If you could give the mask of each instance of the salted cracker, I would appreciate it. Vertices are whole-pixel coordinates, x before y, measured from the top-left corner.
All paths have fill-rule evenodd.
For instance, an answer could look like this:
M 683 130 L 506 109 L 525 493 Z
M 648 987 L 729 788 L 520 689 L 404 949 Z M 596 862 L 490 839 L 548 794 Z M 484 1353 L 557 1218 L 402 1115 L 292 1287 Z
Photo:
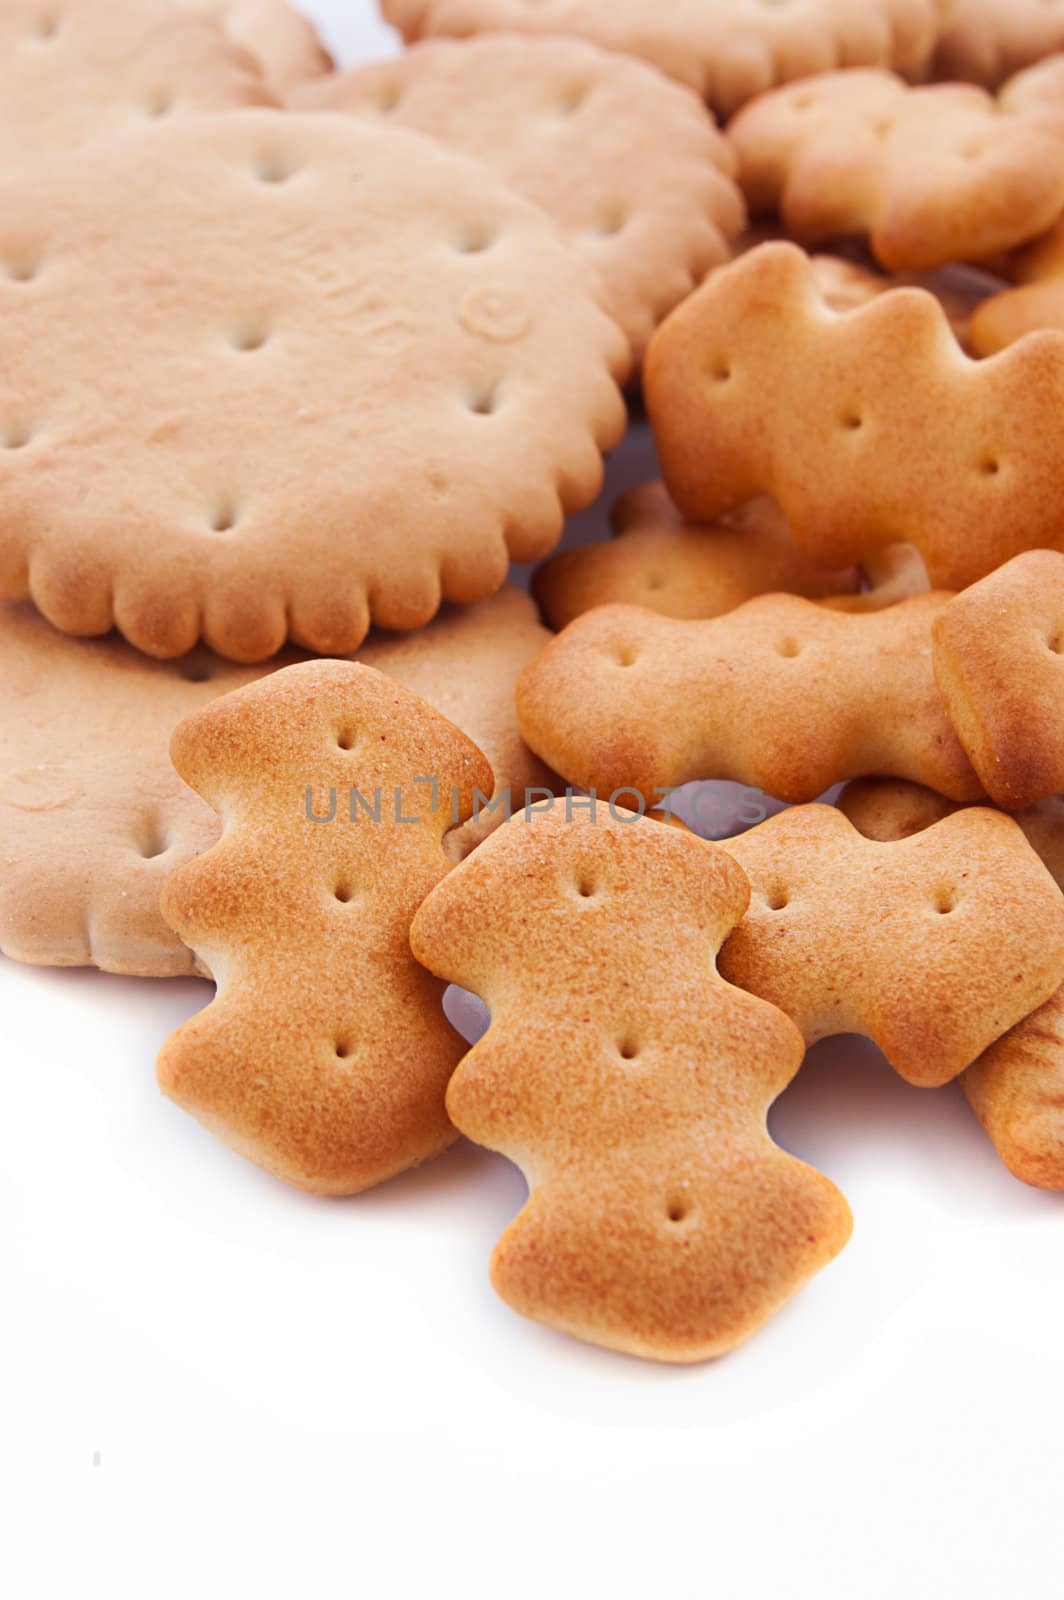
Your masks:
M 1064 553 L 1034 549 L 1009 562 L 956 597 L 936 619 L 933 632 L 934 673 L 956 731 L 988 795 L 999 805 L 1014 811 L 1064 791 Z
M 1026 1018 L 1017 1023 L 960 1076 L 960 1085 L 1005 1164 L 1020 1181 L 1049 1190 L 1064 1190 L 1064 986 Z M 887 782 L 856 782 L 844 789 L 837 803 L 859 831 L 869 837 L 886 840 L 902 838 L 926 828 L 953 809 L 950 803 L 917 786 Z M 1054 796 L 1012 816 L 1059 886 L 1064 888 L 1064 797 Z
M 960 808 L 965 803 L 953 801 L 925 787 L 902 780 L 886 779 L 859 779 L 846 784 L 836 803 L 861 834 L 873 839 L 889 841 L 905 838 L 928 827 Z M 1064 796 L 1054 795 L 1010 814 L 1060 887 L 1064 890 Z
M 1030 333 L 1046 329 L 1064 331 L 1064 221 L 1058 221 L 1040 239 L 1013 254 L 1004 266 L 1012 285 L 984 301 L 973 313 L 969 333 L 973 353 L 984 358 L 995 355 Z
M 942 16 L 932 67 L 937 77 L 979 83 L 993 88 L 1011 75 L 1064 48 L 1064 16 L 1053 0 L 939 0 Z
M 257 61 L 272 89 L 282 92 L 297 84 L 329 72 L 332 62 L 311 19 L 288 0 L 178 0 L 182 6 L 209 15 L 224 28 L 229 37 Z
M 828 569 L 810 560 L 799 547 L 775 502 L 765 498 L 752 501 L 708 525 L 689 522 L 680 515 L 661 482 L 641 485 L 623 494 L 611 512 L 615 538 L 559 552 L 536 570 L 532 589 L 551 626 L 559 630 L 592 607 L 614 603 L 638 605 L 673 618 L 706 619 L 718 616 L 759 595 L 779 591 L 801 595 L 846 610 L 874 610 L 929 588 L 922 562 L 912 546 L 890 546 L 870 561 L 863 586 L 858 568 Z
M 1044 328 L 1064 330 L 1064 222 L 1059 219 L 1040 238 L 1012 253 L 1003 264 L 1004 273 L 1013 285 L 984 302 L 973 315 L 970 333 L 973 351 L 982 357 L 995 354 L 1028 333 Z M 1059 129 L 1064 121 L 1064 54 L 1056 54 L 1010 79 L 999 92 L 1001 103 L 1019 115 L 1043 119 L 1050 128 Z M 1064 44 L 1064 15 L 1057 17 Z

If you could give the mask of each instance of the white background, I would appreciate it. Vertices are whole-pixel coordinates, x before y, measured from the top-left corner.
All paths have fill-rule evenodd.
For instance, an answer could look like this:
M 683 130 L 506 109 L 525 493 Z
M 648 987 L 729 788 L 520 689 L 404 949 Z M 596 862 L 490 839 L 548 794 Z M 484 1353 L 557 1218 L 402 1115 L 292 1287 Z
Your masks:
M 524 1199 L 521 1177 L 503 1161 L 462 1144 L 433 1166 L 353 1201 L 318 1201 L 287 1189 L 232 1156 L 156 1092 L 152 1060 L 168 1032 L 209 998 L 208 987 L 23 969 L 0 960 L 4 1082 L 0 1121 L 0 1260 L 5 1307 L 0 1338 L 0 1591 L 11 1600 L 86 1596 L 215 1597 L 569 1594 L 871 1597 L 1059 1593 L 1064 1389 L 1062 1200 L 1026 1189 L 1006 1174 L 955 1088 L 922 1092 L 907 1087 L 859 1040 L 820 1046 L 773 1114 L 775 1136 L 838 1182 L 856 1213 L 854 1240 L 841 1257 L 742 1351 L 711 1366 L 672 1370 L 603 1354 L 521 1321 L 493 1296 L 485 1278 L 490 1246 Z M 357 0 L 308 5 L 343 60 L 385 52 L 393 43 Z M 643 471 L 624 457 L 610 472 L 616 484 Z

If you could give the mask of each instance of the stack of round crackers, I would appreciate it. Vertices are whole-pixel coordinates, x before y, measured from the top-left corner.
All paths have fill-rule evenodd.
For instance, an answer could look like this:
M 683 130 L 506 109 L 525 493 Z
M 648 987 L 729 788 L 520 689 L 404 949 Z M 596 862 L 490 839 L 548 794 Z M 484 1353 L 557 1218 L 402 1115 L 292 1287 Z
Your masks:
M 1064 1193 L 1064 242 L 1064 13 L 1030 0 L 795 0 L 786 7 L 640 0 L 382 0 L 406 47 L 394 58 L 341 71 L 289 0 L 8 0 L 0 15 L 0 508 L 0 950 L 18 962 L 214 980 L 216 996 L 160 1049 L 160 1087 L 238 1157 L 318 1195 L 355 1195 L 469 1137 L 519 1164 L 530 1196 L 492 1256 L 492 1282 L 514 1310 L 576 1337 L 653 1360 L 697 1362 L 737 1346 L 847 1244 L 853 1219 L 836 1186 L 771 1140 L 765 1117 L 819 1038 L 860 1033 L 917 1089 L 956 1084 L 1017 1179 Z M 471 1050 L 444 1015 L 448 983 L 480 995 L 492 1021 Z M 613 512 L 614 538 L 566 538 L 568 518 L 600 502 Z M 661 467 L 635 483 L 626 432 L 648 437 Z M 623 495 L 603 490 L 605 458 L 618 448 Z

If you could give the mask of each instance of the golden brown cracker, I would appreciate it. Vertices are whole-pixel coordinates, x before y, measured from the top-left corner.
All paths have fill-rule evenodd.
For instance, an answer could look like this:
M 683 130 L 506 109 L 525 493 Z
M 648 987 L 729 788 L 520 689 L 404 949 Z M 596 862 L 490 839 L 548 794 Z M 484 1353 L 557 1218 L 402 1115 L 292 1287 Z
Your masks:
M 807 554 L 831 567 L 862 559 L 886 544 L 903 541 L 919 548 L 933 585 L 960 589 L 1032 545 L 1064 544 L 1064 456 L 1057 446 L 1056 418 L 1064 411 L 1064 335 L 1042 332 L 989 361 L 972 361 L 960 350 L 938 301 L 920 289 L 893 289 L 859 310 L 839 316 L 824 303 L 808 258 L 791 244 L 767 244 L 718 271 L 664 322 L 652 341 L 644 373 L 644 388 L 666 483 L 679 508 L 693 520 L 710 521 L 761 493 L 774 495 Z
M 465 1047 L 441 1011 L 443 986 L 414 962 L 407 939 L 414 911 L 451 867 L 441 845 L 452 816 L 470 817 L 476 790 L 487 792 L 493 779 L 485 758 L 463 734 L 409 691 L 367 666 L 327 660 L 294 665 L 216 701 L 179 725 L 170 746 L 177 771 L 223 818 L 221 841 L 168 879 L 162 911 L 219 985 L 214 1000 L 166 1041 L 158 1061 L 163 1091 L 239 1153 L 294 1185 L 323 1195 L 356 1193 L 436 1154 L 455 1137 L 443 1103 L 447 1082 Z
M 841 811 L 825 804 L 786 810 L 724 844 L 751 880 L 751 909 L 720 954 L 720 969 L 728 980 L 772 1002 L 794 1019 L 809 1044 L 832 1034 L 856 1032 L 872 1037 L 899 1074 L 925 1088 L 947 1082 L 972 1064 L 992 1042 L 1048 999 L 1064 978 L 1064 898 L 1012 820 L 988 808 L 968 807 L 905 839 L 887 844 L 860 836 Z
M 931 624 L 950 598 L 939 594 L 919 596 L 867 615 L 838 612 L 797 597 L 777 594 L 756 599 L 713 621 L 676 621 L 638 607 L 610 606 L 590 611 L 568 626 L 523 673 L 518 686 L 518 715 L 526 742 L 569 782 L 607 795 L 630 784 L 652 804 L 657 792 L 700 778 L 732 779 L 791 802 L 808 801 L 845 778 L 874 773 L 909 777 L 962 801 L 983 793 L 951 726 L 931 671 Z
M 1046 126 L 1045 119 L 1011 111 L 976 86 L 952 84 L 913 88 L 889 72 L 850 71 L 829 74 L 762 96 L 730 123 L 727 134 L 739 158 L 739 178 L 754 215 L 779 212 L 789 233 L 806 243 L 866 235 L 877 259 L 893 271 L 924 270 L 954 261 L 980 260 L 1036 237 L 1054 222 L 1064 206 L 1064 127 Z
M 744 1340 L 846 1243 L 852 1222 L 845 1201 L 829 1181 L 778 1148 L 768 1136 L 764 1115 L 801 1064 L 801 1038 L 784 1016 L 719 980 L 713 956 L 748 904 L 746 880 L 722 850 L 622 811 L 567 816 L 559 805 L 548 814 L 512 820 L 432 893 L 415 918 L 411 942 L 418 959 L 441 977 L 477 991 L 491 1008 L 491 1029 L 460 1064 L 447 1093 L 448 1111 L 463 1133 L 518 1162 L 530 1182 L 530 1200 L 496 1246 L 491 1269 L 495 1289 L 519 1313 L 593 1343 L 658 1360 L 692 1362 L 722 1353 Z
M 956 732 L 989 796 L 1001 807 L 1016 811 L 1064 790 L 1064 553 L 1034 549 L 1009 562 L 955 598 L 935 620 L 933 632 L 933 669 Z

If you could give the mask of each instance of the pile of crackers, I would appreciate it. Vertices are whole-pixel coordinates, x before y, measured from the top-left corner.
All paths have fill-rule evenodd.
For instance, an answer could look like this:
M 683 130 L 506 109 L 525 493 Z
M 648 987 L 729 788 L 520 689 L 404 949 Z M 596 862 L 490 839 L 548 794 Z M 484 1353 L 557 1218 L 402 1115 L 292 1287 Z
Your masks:
M 699 1361 L 737 1346 L 848 1243 L 851 1211 L 833 1183 L 772 1142 L 765 1116 L 819 1038 L 862 1033 L 918 1088 L 958 1083 L 1007 1167 L 1023 1182 L 1064 1192 L 1064 366 L 1064 6 L 1008 0 L 382 0 L 405 52 L 342 74 L 288 0 L 1 0 L 0 22 L 0 946 L 13 960 L 156 977 L 200 973 L 217 995 L 161 1049 L 161 1089 L 239 1155 L 305 1191 L 350 1196 L 435 1156 L 462 1134 L 518 1163 L 531 1193 L 491 1260 L 494 1287 L 516 1311 L 576 1337 L 659 1361 Z M 600 495 L 604 460 L 644 407 L 662 469 L 614 507 L 615 538 L 554 554 L 568 518 Z M 741 784 L 762 821 L 714 842 L 683 825 L 676 790 L 716 779 Z M 441 1006 L 448 982 L 480 995 L 492 1022 L 469 1050 Z M 510 562 L 537 562 L 529 594 L 508 580 Z

